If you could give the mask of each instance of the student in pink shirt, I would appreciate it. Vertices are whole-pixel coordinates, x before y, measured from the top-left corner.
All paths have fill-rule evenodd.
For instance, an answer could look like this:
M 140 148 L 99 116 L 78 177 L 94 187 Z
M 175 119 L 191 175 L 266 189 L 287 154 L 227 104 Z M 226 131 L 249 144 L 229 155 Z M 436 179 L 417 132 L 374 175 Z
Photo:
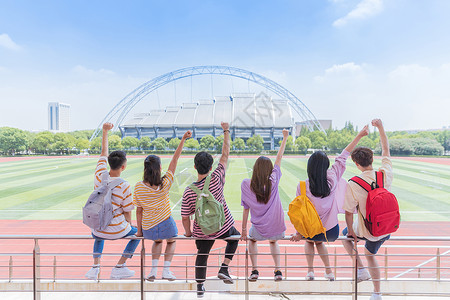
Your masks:
M 323 225 L 326 229 L 326 238 L 323 233 L 307 239 L 305 243 L 305 252 L 308 265 L 308 272 L 306 276 L 306 280 L 314 280 L 314 244 L 319 255 L 325 266 L 325 277 L 327 280 L 334 281 L 334 275 L 331 270 L 328 255 L 328 251 L 323 243 L 324 241 L 333 242 L 339 237 L 338 212 L 339 208 L 336 195 L 337 188 L 340 180 L 346 168 L 346 161 L 348 157 L 363 136 L 369 135 L 367 124 L 357 135 L 354 139 L 342 152 L 336 159 L 330 170 L 329 168 L 330 162 L 324 151 L 317 151 L 310 156 L 307 166 L 308 179 L 306 179 L 306 195 L 314 205 Z M 293 241 L 299 241 L 302 237 L 298 232 L 290 239 Z M 301 194 L 300 183 L 297 188 L 297 197 Z
M 283 132 L 283 139 L 275 161 L 275 166 L 273 166 L 271 161 L 268 157 L 260 156 L 256 161 L 253 168 L 253 174 L 251 179 L 244 179 L 241 185 L 241 204 L 244 208 L 242 226 L 241 240 L 249 240 L 249 251 L 252 264 L 252 272 L 249 278 L 250 281 L 255 281 L 259 278 L 259 273 L 257 269 L 257 241 L 269 240 L 270 244 L 270 250 L 275 264 L 274 279 L 276 281 L 282 280 L 282 274 L 280 270 L 280 249 L 277 240 L 284 238 L 286 227 L 284 221 L 284 214 L 278 190 L 279 181 L 281 176 L 280 163 L 284 152 L 289 131 L 285 129 Z M 251 212 L 251 220 L 252 226 L 249 231 L 249 239 L 247 236 L 247 223 L 249 212 Z

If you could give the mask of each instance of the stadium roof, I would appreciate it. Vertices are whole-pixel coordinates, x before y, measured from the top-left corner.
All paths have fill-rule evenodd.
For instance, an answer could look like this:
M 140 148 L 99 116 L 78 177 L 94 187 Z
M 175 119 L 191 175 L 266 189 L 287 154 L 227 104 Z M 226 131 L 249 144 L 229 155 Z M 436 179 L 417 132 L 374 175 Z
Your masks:
M 272 128 L 292 128 L 294 124 L 290 107 L 287 100 L 273 100 L 269 97 L 263 94 L 257 97 L 253 94 L 234 94 L 229 97 L 216 97 L 212 100 L 199 101 L 195 103 L 186 103 L 181 106 L 169 106 L 162 110 L 152 110 L 148 113 L 140 113 L 125 122 L 122 126 L 123 129 L 140 127 L 143 128 L 191 128 L 204 128 L 219 127 L 222 120 L 230 123 L 231 127 L 244 129 L 255 128 L 267 129 Z

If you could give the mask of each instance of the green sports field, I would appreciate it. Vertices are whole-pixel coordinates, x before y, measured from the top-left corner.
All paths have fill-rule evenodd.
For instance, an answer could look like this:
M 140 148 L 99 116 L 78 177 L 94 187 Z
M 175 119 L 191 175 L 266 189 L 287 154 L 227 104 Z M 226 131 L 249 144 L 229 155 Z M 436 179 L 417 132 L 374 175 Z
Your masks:
M 81 209 L 93 188 L 93 178 L 97 157 L 88 158 L 82 157 L 69 157 L 65 158 L 39 158 L 23 160 L 0 161 L 0 219 L 42 220 L 67 219 L 81 219 Z M 394 172 L 394 181 L 392 190 L 398 198 L 403 221 L 450 221 L 450 165 L 446 163 L 434 163 L 396 158 L 393 160 Z M 240 184 L 242 179 L 251 177 L 251 168 L 256 158 L 230 158 L 226 177 L 225 196 L 235 219 L 241 219 L 242 211 L 240 204 Z M 298 180 L 306 178 L 306 168 L 307 158 L 285 157 L 282 162 L 282 177 L 280 185 L 280 195 L 286 211 L 288 204 L 294 197 Z M 196 178 L 192 158 L 181 158 L 176 171 L 175 182 L 171 190 L 171 200 L 174 207 L 173 217 L 179 219 L 180 199 L 184 188 Z M 127 168 L 122 176 L 133 185 L 142 178 L 143 158 L 129 158 Z M 346 180 L 359 172 L 349 159 L 344 177 Z M 162 158 L 163 168 L 167 168 L 170 158 Z M 375 160 L 374 166 L 379 167 L 379 161 Z

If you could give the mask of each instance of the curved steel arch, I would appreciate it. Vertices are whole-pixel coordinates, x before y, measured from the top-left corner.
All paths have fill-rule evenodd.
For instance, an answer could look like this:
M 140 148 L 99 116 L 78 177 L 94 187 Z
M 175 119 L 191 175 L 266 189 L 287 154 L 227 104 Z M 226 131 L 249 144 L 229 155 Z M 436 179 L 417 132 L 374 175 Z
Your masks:
M 117 116 L 117 118 L 115 122 L 118 128 L 133 107 L 149 94 L 155 90 L 171 82 L 188 77 L 203 75 L 219 75 L 236 77 L 250 81 L 266 88 L 289 102 L 294 109 L 303 119 L 310 130 L 318 129 L 325 132 L 321 125 L 311 111 L 307 108 L 305 104 L 287 89 L 275 82 L 261 75 L 245 70 L 233 67 L 225 66 L 194 66 L 180 69 L 157 77 L 141 85 L 130 93 L 114 106 L 101 122 L 93 134 L 90 140 L 94 139 L 98 134 L 101 129 L 104 122 L 110 121 Z

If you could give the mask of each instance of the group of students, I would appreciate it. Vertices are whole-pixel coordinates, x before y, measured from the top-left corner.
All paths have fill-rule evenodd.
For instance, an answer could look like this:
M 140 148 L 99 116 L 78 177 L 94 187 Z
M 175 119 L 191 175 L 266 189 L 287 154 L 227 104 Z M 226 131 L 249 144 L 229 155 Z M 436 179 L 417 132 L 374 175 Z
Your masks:
M 222 153 L 217 167 L 212 171 L 214 159 L 209 153 L 201 151 L 195 155 L 194 166 L 197 172 L 197 180 L 185 188 L 181 206 L 182 223 L 186 237 L 194 237 L 197 250 L 195 265 L 195 278 L 197 282 L 197 297 L 203 297 L 208 256 L 216 239 L 223 239 L 236 235 L 241 235 L 241 240 L 248 240 L 252 269 L 249 280 L 256 281 L 259 276 L 257 258 L 257 241 L 268 240 L 275 266 L 274 273 L 274 281 L 283 280 L 280 265 L 280 249 L 277 241 L 285 237 L 286 225 L 278 188 L 282 174 L 280 166 L 289 134 L 288 130 L 283 130 L 283 139 L 274 163 L 269 158 L 261 156 L 255 162 L 251 179 L 244 179 L 241 185 L 241 204 L 243 208 L 243 216 L 241 234 L 234 226 L 234 221 L 224 196 L 225 175 L 230 149 L 230 132 L 228 123 L 222 123 L 224 138 Z M 342 233 L 347 236 L 365 240 L 365 252 L 369 268 L 368 272 L 358 255 L 358 281 L 373 279 L 374 289 L 371 300 L 381 299 L 380 286 L 380 273 L 375 256 L 381 246 L 390 236 L 372 236 L 364 225 L 367 191 L 353 181 L 349 182 L 344 193 L 338 192 L 341 179 L 345 170 L 347 159 L 350 155 L 357 168 L 362 172 L 359 177 L 367 182 L 376 182 L 376 173 L 372 166 L 373 158 L 373 151 L 364 147 L 356 147 L 360 139 L 370 132 L 366 125 L 335 160 L 330 169 L 330 162 L 326 154 L 319 150 L 309 157 L 307 168 L 308 178 L 297 186 L 297 196 L 304 193 L 313 204 L 326 230 L 326 234 L 319 234 L 305 240 L 305 252 L 308 265 L 307 280 L 314 280 L 314 253 L 316 249 L 325 266 L 325 278 L 330 281 L 334 280 L 328 257 L 328 253 L 324 241 L 333 242 L 339 237 L 338 212 L 344 209 L 347 226 Z M 133 196 L 129 183 L 123 180 L 112 190 L 113 220 L 103 231 L 91 230 L 94 238 L 94 265 L 86 274 L 87 278 L 97 280 L 100 268 L 100 259 L 105 239 L 116 239 L 134 235 L 152 240 L 152 268 L 146 279 L 153 282 L 157 277 L 158 261 L 162 251 L 164 239 L 166 243 L 162 279 L 172 280 L 176 279 L 170 268 L 176 243 L 175 238 L 179 232 L 171 213 L 169 191 L 174 180 L 174 173 L 186 139 L 191 138 L 191 131 L 186 131 L 172 158 L 167 171 L 163 177 L 160 157 L 151 154 L 145 158 L 143 180 L 136 183 Z M 113 181 L 120 177 L 127 164 L 126 154 L 122 151 L 113 151 L 108 155 L 108 131 L 114 128 L 112 124 L 106 122 L 103 126 L 102 149 L 95 173 L 95 187 L 101 186 L 103 180 Z M 223 206 L 224 218 L 223 225 L 217 232 L 205 235 L 195 219 L 191 227 L 191 216 L 195 214 L 197 198 L 205 188 Z M 371 124 L 379 130 L 382 153 L 381 166 L 379 170 L 383 173 L 384 187 L 389 190 L 391 185 L 393 176 L 387 137 L 380 119 L 374 119 Z M 131 257 L 139 243 L 139 239 L 130 239 L 121 257 L 111 273 L 111 279 L 120 279 L 134 276 L 134 272 L 125 266 L 126 260 Z M 224 259 L 217 276 L 228 284 L 232 284 L 233 280 L 228 271 L 228 267 L 238 246 L 238 239 L 227 239 Z M 344 246 L 349 254 L 353 254 L 354 246 L 352 240 L 343 240 Z M 131 225 L 131 211 L 136 207 L 137 228 Z M 303 237 L 297 232 L 290 237 L 291 241 L 300 241 Z M 251 214 L 251 228 L 247 230 L 248 217 Z M 357 219 L 354 223 L 353 214 L 359 211 Z M 107 161 L 110 169 L 108 174 Z

